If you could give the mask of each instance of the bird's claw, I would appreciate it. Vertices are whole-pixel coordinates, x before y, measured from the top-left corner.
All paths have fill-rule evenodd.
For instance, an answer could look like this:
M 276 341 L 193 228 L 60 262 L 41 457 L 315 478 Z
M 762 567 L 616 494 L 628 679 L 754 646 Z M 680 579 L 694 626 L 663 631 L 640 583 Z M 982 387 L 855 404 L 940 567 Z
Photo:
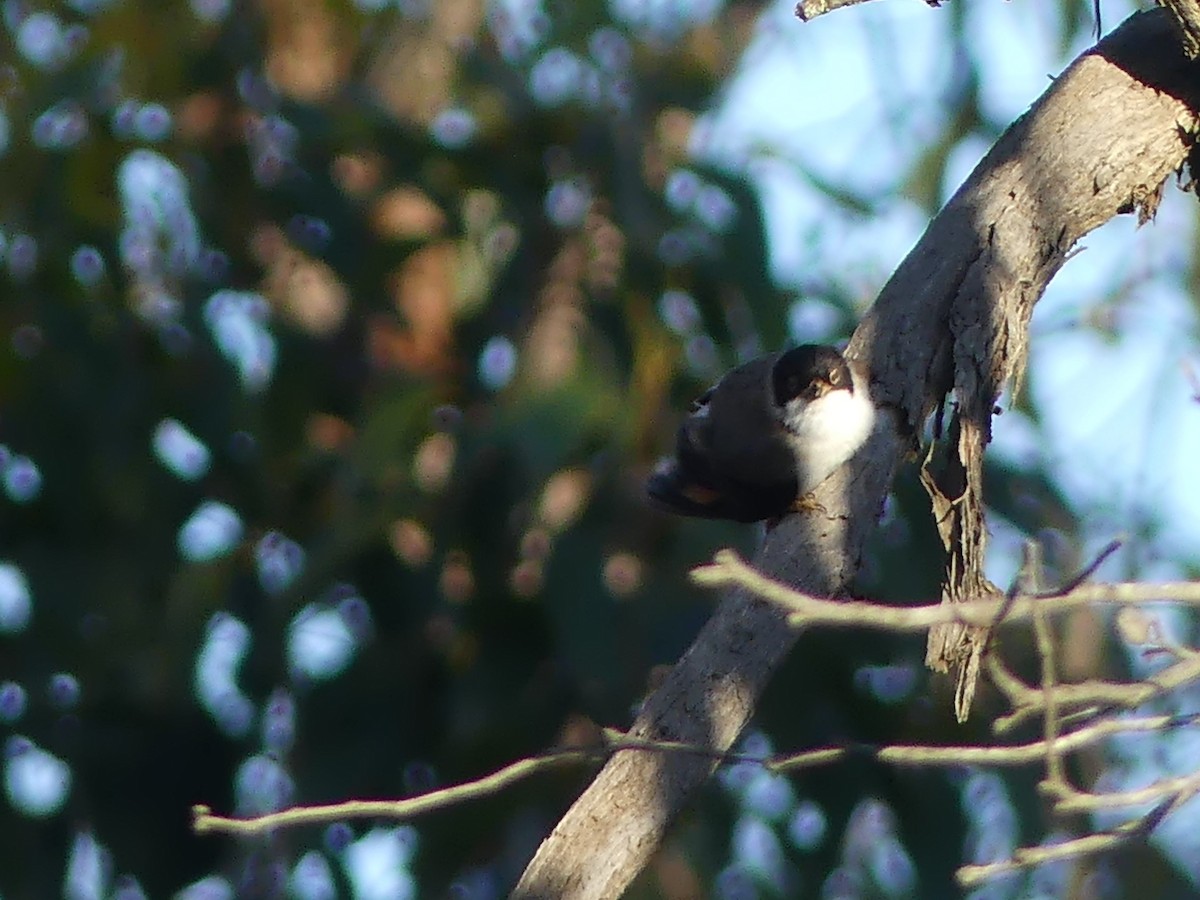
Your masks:
M 827 509 L 818 501 L 813 493 L 809 492 L 796 498 L 791 505 L 790 512 L 799 513 L 808 513 L 819 512 L 824 515 L 828 514 Z

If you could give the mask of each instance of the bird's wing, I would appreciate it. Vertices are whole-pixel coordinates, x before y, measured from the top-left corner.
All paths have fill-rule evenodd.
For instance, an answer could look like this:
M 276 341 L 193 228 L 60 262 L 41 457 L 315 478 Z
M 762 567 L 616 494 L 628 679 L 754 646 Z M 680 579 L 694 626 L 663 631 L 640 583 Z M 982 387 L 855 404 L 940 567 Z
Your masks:
M 694 458 L 685 453 L 662 461 L 649 478 L 646 486 L 649 497 L 658 504 L 677 514 L 696 517 L 725 519 L 748 523 L 776 517 L 784 513 L 797 496 L 797 484 L 794 472 L 789 480 L 775 484 L 739 484 L 719 477 L 703 464 L 689 463 L 682 461 Z
M 764 486 L 780 485 L 795 479 L 795 459 L 788 446 L 770 398 L 769 382 L 776 355 L 753 360 L 731 371 L 713 389 L 708 403 L 707 428 L 696 434 L 695 444 L 702 445 L 712 469 L 741 484 Z

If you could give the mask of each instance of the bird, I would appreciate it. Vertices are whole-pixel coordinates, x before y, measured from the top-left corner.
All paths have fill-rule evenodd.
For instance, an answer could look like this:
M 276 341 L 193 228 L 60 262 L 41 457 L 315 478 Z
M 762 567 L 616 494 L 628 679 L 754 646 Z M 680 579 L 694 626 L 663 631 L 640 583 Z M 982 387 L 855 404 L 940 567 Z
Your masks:
M 647 494 L 656 505 L 683 516 L 726 519 L 745 523 L 777 519 L 790 512 L 813 507 L 808 494 L 852 456 L 872 432 L 876 416 L 866 373 L 833 346 L 806 344 L 755 358 L 727 372 L 716 384 L 694 401 L 678 430 L 674 455 L 660 459 L 646 483 Z

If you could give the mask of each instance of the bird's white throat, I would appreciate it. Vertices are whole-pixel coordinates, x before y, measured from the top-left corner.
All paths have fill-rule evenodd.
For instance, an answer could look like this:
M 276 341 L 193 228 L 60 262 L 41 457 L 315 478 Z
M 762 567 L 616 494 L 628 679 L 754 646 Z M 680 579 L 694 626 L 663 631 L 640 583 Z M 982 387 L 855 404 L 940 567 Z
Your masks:
M 869 397 L 866 380 L 854 373 L 855 391 L 833 390 L 810 403 L 798 398 L 787 403 L 783 413 L 786 426 L 786 438 L 797 458 L 797 472 L 800 493 L 806 493 L 815 487 L 852 456 L 868 437 L 874 425 L 875 409 Z

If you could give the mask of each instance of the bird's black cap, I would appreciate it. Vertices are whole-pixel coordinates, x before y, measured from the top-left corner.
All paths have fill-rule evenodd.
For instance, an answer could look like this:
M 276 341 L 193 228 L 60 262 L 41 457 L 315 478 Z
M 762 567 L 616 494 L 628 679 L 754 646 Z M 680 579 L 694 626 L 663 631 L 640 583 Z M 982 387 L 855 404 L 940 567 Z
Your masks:
M 790 400 L 803 396 L 814 399 L 822 392 L 821 388 L 845 389 L 853 391 L 852 379 L 846 360 L 838 350 L 829 346 L 805 344 L 795 347 L 783 353 L 775 363 L 772 370 L 772 399 L 777 406 L 782 407 Z

